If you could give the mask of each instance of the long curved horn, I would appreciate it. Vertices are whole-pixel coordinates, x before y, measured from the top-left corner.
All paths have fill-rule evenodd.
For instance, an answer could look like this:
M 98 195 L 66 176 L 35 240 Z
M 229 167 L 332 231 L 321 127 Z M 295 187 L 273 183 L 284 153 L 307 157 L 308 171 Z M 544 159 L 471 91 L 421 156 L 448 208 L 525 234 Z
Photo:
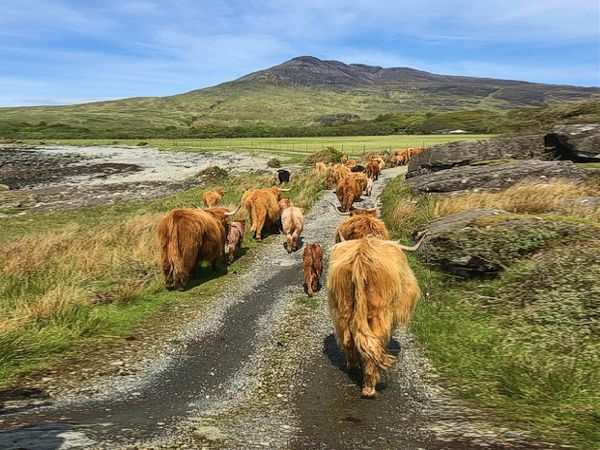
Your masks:
M 227 212 L 226 211 L 225 216 L 231 216 L 237 213 L 241 207 L 241 205 L 238 205 L 236 209 L 235 210 L 235 211 L 231 212 Z
M 193 204 L 194 207 L 198 209 L 202 209 L 203 208 L 195 204 Z
M 279 191 L 283 192 L 287 192 L 292 190 L 292 188 L 288 188 L 286 189 L 282 188 L 278 188 L 279 190 Z
M 379 205 L 380 198 L 381 196 L 381 192 L 380 195 L 379 193 L 375 199 L 375 207 L 377 210 L 380 206 Z
M 333 208 L 336 213 L 341 216 L 346 216 L 350 215 L 350 212 L 346 212 L 344 213 L 339 211 L 337 207 L 336 207 L 334 203 L 330 202 L 329 202 L 330 204 Z
M 341 243 L 342 242 L 345 242 L 346 240 L 339 229 L 338 230 L 338 234 L 340 238 Z
M 400 248 L 404 251 L 412 252 L 417 250 L 420 246 L 424 239 L 428 234 L 427 232 L 424 232 L 420 237 L 418 241 L 414 246 L 410 247 L 405 246 L 399 243 L 398 244 Z

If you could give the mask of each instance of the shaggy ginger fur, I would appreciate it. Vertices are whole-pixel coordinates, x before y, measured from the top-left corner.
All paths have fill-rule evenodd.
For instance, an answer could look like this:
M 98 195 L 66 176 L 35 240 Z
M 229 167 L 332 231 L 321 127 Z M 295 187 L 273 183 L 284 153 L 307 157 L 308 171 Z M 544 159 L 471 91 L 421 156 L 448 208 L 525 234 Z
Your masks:
M 335 186 L 340 180 L 348 176 L 351 172 L 349 168 L 344 165 L 339 164 L 335 164 L 332 168 L 329 169 L 327 176 L 326 182 L 328 187 L 331 188 Z
M 352 173 L 351 176 L 353 178 L 357 181 L 358 185 L 357 194 L 357 198 L 361 198 L 360 197 L 364 190 L 366 190 L 368 182 L 368 178 L 366 174 L 361 172 L 357 173 Z
M 281 210 L 281 220 L 283 232 L 286 236 L 287 242 L 287 246 L 286 246 L 288 253 L 296 250 L 298 245 L 299 238 L 303 229 L 304 219 L 302 209 L 292 205 L 289 199 L 283 199 L 278 203 Z
M 338 181 L 336 188 L 336 195 L 340 203 L 342 212 L 348 212 L 355 201 L 360 198 L 360 195 L 362 191 L 361 186 L 358 181 L 358 180 L 350 176 L 348 176 Z
M 235 256 L 239 251 L 242 244 L 245 231 L 245 221 L 238 221 L 229 223 L 227 229 L 227 234 L 225 246 L 225 254 L 227 255 L 227 259 L 229 263 L 233 262 Z
M 372 195 L 373 183 L 374 185 L 373 179 L 369 178 L 368 177 L 367 186 L 365 190 L 365 194 L 368 196 L 370 196 Z
M 216 190 L 203 193 L 203 202 L 206 207 L 215 207 L 221 204 L 222 199 L 224 194 L 224 189 L 216 189 Z
M 280 209 L 278 204 L 281 194 L 281 189 L 277 188 L 267 188 L 263 189 L 253 189 L 245 192 L 242 197 L 242 203 L 247 211 L 251 221 L 251 231 L 258 241 L 262 241 L 262 229 L 276 221 L 280 218 Z
M 346 240 L 354 240 L 364 238 L 370 236 L 385 240 L 389 240 L 389 233 L 383 221 L 377 219 L 375 211 L 365 210 L 353 210 L 350 217 L 348 217 L 339 223 L 335 236 L 335 243 L 341 242 L 340 235 Z
M 395 359 L 386 349 L 394 329 L 399 324 L 407 324 L 420 293 L 416 278 L 409 266 L 402 250 L 395 242 L 382 240 L 375 238 L 366 238 L 338 243 L 332 247 L 327 284 L 329 299 L 329 310 L 334 323 L 336 339 L 346 356 L 349 367 L 357 367 L 357 351 L 363 364 L 363 379 L 362 396 L 372 398 L 377 394 L 375 389 L 380 369 L 384 370 L 390 367 Z
M 379 160 L 373 159 L 367 164 L 367 171 L 366 171 L 368 178 L 369 178 L 373 180 L 378 180 L 378 179 L 380 172 L 380 167 Z
M 200 261 L 210 261 L 214 271 L 217 262 L 223 251 L 225 240 L 225 232 L 223 224 L 216 216 L 221 216 L 219 211 L 208 212 L 201 209 L 174 209 L 161 218 L 158 225 L 158 238 L 160 249 L 160 258 L 162 271 L 165 279 L 165 286 L 169 289 L 176 287 L 181 290 L 185 288 L 194 269 Z
M 303 270 L 308 296 L 311 297 L 318 287 L 319 280 L 323 270 L 323 251 L 321 246 L 316 243 L 306 245 L 303 254 Z

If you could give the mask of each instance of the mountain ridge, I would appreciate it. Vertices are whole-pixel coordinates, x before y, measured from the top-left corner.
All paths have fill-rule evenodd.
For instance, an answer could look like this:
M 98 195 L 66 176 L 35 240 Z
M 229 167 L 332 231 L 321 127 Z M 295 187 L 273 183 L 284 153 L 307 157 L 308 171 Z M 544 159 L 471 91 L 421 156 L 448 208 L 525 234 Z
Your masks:
M 214 86 L 165 97 L 141 97 L 74 105 L 0 108 L 0 136 L 8 136 L 25 127 L 60 127 L 80 130 L 81 134 L 99 132 L 118 135 L 123 130 L 168 130 L 212 126 L 253 126 L 259 124 L 280 127 L 298 127 L 309 126 L 321 116 L 344 116 L 372 119 L 380 115 L 483 110 L 501 112 L 526 107 L 547 106 L 564 102 L 581 101 L 600 98 L 600 88 L 557 85 L 488 78 L 441 75 L 406 67 L 385 67 L 320 59 L 312 56 L 300 56 L 263 70 L 256 71 L 235 79 Z

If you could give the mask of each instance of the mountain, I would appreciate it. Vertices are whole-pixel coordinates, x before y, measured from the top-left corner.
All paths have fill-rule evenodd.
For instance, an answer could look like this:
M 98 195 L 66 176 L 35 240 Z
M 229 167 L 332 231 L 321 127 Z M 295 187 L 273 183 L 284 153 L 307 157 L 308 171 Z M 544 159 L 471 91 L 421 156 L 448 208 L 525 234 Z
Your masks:
M 301 56 L 273 67 L 246 75 L 238 79 L 215 86 L 168 97 L 145 97 L 68 106 L 7 108 L 0 108 L 0 136 L 12 136 L 14 130 L 35 127 L 68 133 L 74 130 L 84 134 L 122 135 L 134 130 L 167 130 L 192 127 L 223 126 L 244 126 L 262 124 L 273 126 L 307 126 L 325 116 L 359 117 L 363 119 L 371 119 L 379 115 L 420 112 L 444 112 L 472 110 L 505 111 L 518 108 L 600 98 L 600 88 L 556 85 L 484 78 L 440 75 L 403 67 L 389 68 L 322 60 L 309 56 Z

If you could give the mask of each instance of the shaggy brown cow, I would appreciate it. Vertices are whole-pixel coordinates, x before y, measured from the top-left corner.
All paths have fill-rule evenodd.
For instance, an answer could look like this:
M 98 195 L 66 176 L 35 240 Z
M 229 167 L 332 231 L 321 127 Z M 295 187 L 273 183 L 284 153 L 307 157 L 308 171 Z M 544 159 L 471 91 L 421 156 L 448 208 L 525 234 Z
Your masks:
M 367 209 L 353 209 L 347 213 L 340 213 L 335 206 L 332 204 L 336 212 L 341 215 L 350 215 L 339 224 L 335 234 L 335 243 L 341 242 L 341 235 L 347 240 L 352 240 L 359 239 L 371 236 L 386 240 L 389 240 L 389 234 L 384 222 L 377 218 L 377 208 Z
M 263 189 L 254 189 L 244 192 L 242 199 L 242 203 L 246 209 L 251 220 L 251 230 L 256 240 L 262 241 L 262 230 L 265 225 L 269 225 L 276 221 L 280 218 L 280 210 L 278 203 L 282 192 L 288 191 L 292 189 L 272 188 L 267 188 Z
M 228 224 L 226 239 L 225 250 L 225 254 L 227 255 L 227 259 L 229 263 L 233 262 L 235 256 L 239 251 L 242 244 L 245 231 L 245 221 L 237 221 Z
M 181 290 L 185 288 L 193 270 L 200 261 L 209 261 L 214 271 L 219 258 L 223 252 L 225 240 L 225 232 L 223 223 L 218 217 L 222 216 L 221 211 L 197 209 L 175 209 L 166 214 L 158 223 L 158 238 L 160 249 L 160 255 L 161 265 L 167 289 L 177 288 Z M 228 211 L 224 208 L 216 208 L 215 209 Z
M 323 251 L 321 246 L 316 243 L 306 245 L 303 254 L 303 268 L 305 281 L 307 289 L 307 293 L 309 297 L 312 297 L 313 293 L 317 290 L 319 281 L 323 270 Z
M 216 189 L 216 190 L 203 193 L 203 202 L 206 207 L 215 207 L 220 205 L 224 194 L 224 189 Z
M 394 167 L 400 165 L 404 165 L 408 164 L 410 157 L 410 149 L 397 149 L 394 153 L 390 159 L 390 166 Z
M 376 385 L 380 370 L 388 369 L 393 363 L 395 359 L 386 349 L 394 329 L 398 324 L 408 323 L 420 293 L 416 278 L 408 264 L 403 250 L 411 250 L 416 248 L 406 248 L 394 242 L 375 238 L 365 238 L 356 240 L 343 241 L 332 246 L 327 285 L 329 300 L 329 309 L 334 324 L 336 340 L 345 354 L 349 368 L 358 368 L 358 356 L 363 364 L 363 376 L 362 397 L 374 398 L 376 394 Z
M 364 173 L 351 173 L 350 176 L 356 180 L 360 189 L 357 193 L 357 200 L 361 195 L 366 189 L 368 184 L 368 178 L 366 174 Z
M 350 159 L 346 161 L 345 164 L 350 169 L 359 164 L 359 161 L 355 159 Z
M 380 172 L 380 170 L 379 161 L 372 159 L 367 165 L 367 169 L 366 173 L 368 178 L 375 180 L 379 180 L 378 179 Z
M 336 186 L 340 179 L 344 178 L 350 174 L 351 172 L 349 168 L 343 165 L 339 164 L 335 164 L 332 168 L 329 169 L 327 176 L 326 181 L 328 188 L 332 188 Z
M 338 181 L 336 188 L 336 194 L 341 206 L 341 210 L 345 212 L 349 211 L 353 203 L 359 198 L 362 191 L 361 186 L 357 180 L 353 177 L 348 176 Z
M 374 154 L 376 155 L 371 155 L 370 160 L 371 161 L 375 161 L 378 163 L 379 167 L 379 172 L 380 172 L 384 169 L 385 165 L 385 161 L 384 157 L 378 154 Z
M 298 241 L 303 228 L 304 218 L 302 209 L 297 207 L 293 206 L 289 199 L 283 199 L 278 203 L 281 210 L 281 220 L 283 232 L 286 236 L 287 242 L 287 250 L 289 254 L 297 249 Z

